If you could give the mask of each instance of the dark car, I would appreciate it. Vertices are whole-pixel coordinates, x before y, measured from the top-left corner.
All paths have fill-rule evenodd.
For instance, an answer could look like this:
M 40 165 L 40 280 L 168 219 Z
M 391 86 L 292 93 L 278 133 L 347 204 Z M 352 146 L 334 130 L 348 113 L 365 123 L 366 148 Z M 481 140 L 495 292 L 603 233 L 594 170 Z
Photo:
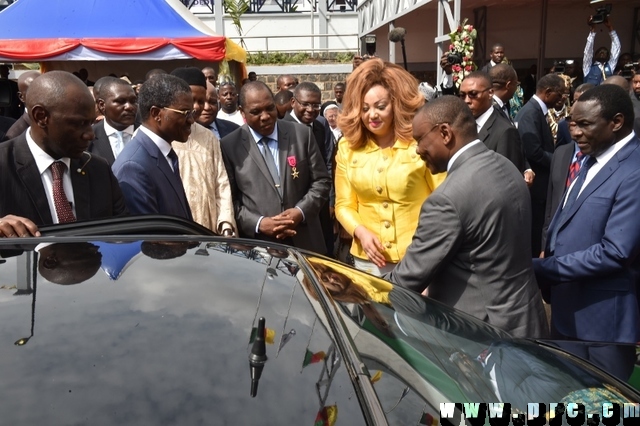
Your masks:
M 456 403 L 500 403 L 490 409 L 501 415 L 525 415 L 529 403 L 546 402 L 540 416 L 551 415 L 551 403 L 583 403 L 585 413 L 602 413 L 602 403 L 637 403 L 640 395 L 627 385 L 558 348 L 541 342 L 512 339 L 504 332 L 439 303 L 317 255 L 289 247 L 255 241 L 188 234 L 206 232 L 178 221 L 124 219 L 105 223 L 55 227 L 37 239 L 7 239 L 0 241 L 0 424 L 15 425 L 362 425 L 459 424 L 460 406 L 440 405 Z M 440 418 L 440 410 L 452 408 L 453 418 Z M 114 226 L 124 234 L 106 237 Z

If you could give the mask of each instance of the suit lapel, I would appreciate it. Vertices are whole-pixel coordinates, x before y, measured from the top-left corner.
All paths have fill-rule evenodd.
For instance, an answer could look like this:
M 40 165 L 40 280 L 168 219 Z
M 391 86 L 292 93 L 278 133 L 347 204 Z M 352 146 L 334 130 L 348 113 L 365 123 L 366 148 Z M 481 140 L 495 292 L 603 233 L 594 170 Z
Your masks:
M 176 177 L 167 160 L 155 143 L 148 138 L 143 132 L 138 132 L 136 138 L 140 138 L 142 147 L 147 151 L 150 156 L 156 160 L 156 165 L 165 176 L 168 181 L 175 192 L 179 199 L 183 200 L 183 208 L 188 217 L 190 212 L 183 185 L 181 180 Z
M 451 175 L 454 171 L 461 167 L 464 162 L 476 155 L 484 151 L 486 151 L 489 149 L 482 143 L 477 143 L 477 144 L 469 148 L 460 155 L 454 162 L 447 174 L 447 175 Z
M 638 143 L 637 139 L 632 140 L 606 163 L 605 165 L 584 188 L 575 201 L 567 215 L 565 215 L 563 222 L 558 225 L 561 227 L 569 221 L 589 196 L 607 181 L 620 166 L 620 162 L 625 160 L 630 155 L 632 151 L 638 147 Z
M 275 187 L 275 183 L 266 165 L 264 158 L 261 153 L 246 123 L 243 127 L 241 143 L 246 150 L 253 161 L 264 176 L 268 181 L 273 183 L 272 187 L 275 193 L 279 195 L 278 191 Z M 280 127 L 278 127 L 279 131 L 280 133 Z
M 287 189 L 286 185 L 288 172 L 288 165 L 287 158 L 289 155 L 289 151 L 291 143 L 291 136 L 287 130 L 282 126 L 278 126 L 278 156 L 280 175 L 280 184 L 282 185 L 283 193 L 283 198 L 286 193 Z
M 24 132 L 15 143 L 15 153 L 16 169 L 18 177 L 21 181 L 31 201 L 35 207 L 36 212 L 40 218 L 42 224 L 52 224 L 53 220 L 51 216 L 50 209 L 45 191 L 43 186 L 41 177 L 34 158 L 28 146 Z
M 87 160 L 72 160 L 71 163 L 70 174 L 72 185 L 77 221 L 91 218 L 90 211 L 91 198 L 90 181 L 91 178 L 86 171 L 77 172 L 86 161 Z
M 478 138 L 482 141 L 484 142 L 489 136 L 491 127 L 492 127 L 495 121 L 495 113 L 494 113 L 490 115 L 490 116 L 478 133 Z
M 91 150 L 93 151 L 107 160 L 107 161 L 111 166 L 115 161 L 115 160 L 108 136 L 107 136 L 104 128 L 104 124 L 101 122 L 96 124 L 94 130 L 95 134 L 95 138 L 93 142 L 94 148 Z

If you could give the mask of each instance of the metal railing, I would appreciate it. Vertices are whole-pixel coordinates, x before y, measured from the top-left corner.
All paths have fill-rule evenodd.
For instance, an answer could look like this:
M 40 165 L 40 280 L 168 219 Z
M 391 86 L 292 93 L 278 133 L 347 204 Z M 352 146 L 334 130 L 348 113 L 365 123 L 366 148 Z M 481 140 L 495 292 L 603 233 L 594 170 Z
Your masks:
M 260 13 L 300 13 L 305 11 L 297 10 L 300 0 L 275 0 L 272 8 L 268 10 L 262 10 L 267 0 L 250 0 L 248 9 L 245 13 L 249 14 Z M 314 4 L 318 1 L 325 1 L 327 5 L 327 12 L 353 12 L 357 10 L 358 0 L 314 0 Z M 214 14 L 214 0 L 180 0 L 186 7 L 190 9 L 195 6 L 206 6 L 211 14 Z M 317 11 L 317 3 L 313 8 Z M 223 6 L 226 13 L 226 5 Z
M 359 38 L 357 33 L 351 33 L 347 34 L 316 34 L 294 35 L 253 36 L 233 37 L 227 37 L 240 45 L 241 40 L 247 41 L 252 40 L 264 40 L 264 48 L 256 48 L 252 46 L 246 50 L 250 54 L 255 54 L 262 53 L 266 54 L 278 52 L 287 53 L 293 53 L 304 52 L 313 54 L 326 52 L 337 53 L 357 53 L 359 50 Z M 341 42 L 342 46 L 335 47 L 318 47 L 321 38 L 334 38 L 351 39 L 350 43 Z M 292 48 L 285 49 L 269 47 L 269 39 L 287 39 L 292 41 L 288 44 Z M 303 43 L 300 39 L 305 39 Z M 304 47 L 305 43 L 309 47 Z

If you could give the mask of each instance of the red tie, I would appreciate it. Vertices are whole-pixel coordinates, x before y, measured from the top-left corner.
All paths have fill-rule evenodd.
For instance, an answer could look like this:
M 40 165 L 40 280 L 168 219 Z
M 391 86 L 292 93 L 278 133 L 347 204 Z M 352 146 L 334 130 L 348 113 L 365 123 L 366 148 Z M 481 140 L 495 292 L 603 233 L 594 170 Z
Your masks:
M 59 223 L 75 222 L 76 220 L 72 210 L 70 202 L 69 202 L 64 190 L 62 177 L 66 168 L 66 164 L 58 161 L 51 164 L 51 167 L 53 179 L 53 195 L 55 208 Z
M 584 156 L 580 150 L 576 154 L 574 161 L 570 164 L 569 172 L 566 184 L 566 188 L 568 188 L 578 175 L 581 167 L 581 163 Z

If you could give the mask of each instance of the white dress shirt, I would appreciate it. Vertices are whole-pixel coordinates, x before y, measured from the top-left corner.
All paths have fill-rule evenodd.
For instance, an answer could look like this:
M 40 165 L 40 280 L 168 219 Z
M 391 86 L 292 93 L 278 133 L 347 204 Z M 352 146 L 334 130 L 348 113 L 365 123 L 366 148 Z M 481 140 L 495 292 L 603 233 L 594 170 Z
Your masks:
M 70 173 L 70 158 L 64 157 L 56 160 L 39 147 L 30 134 L 30 128 L 28 128 L 25 134 L 27 140 L 27 144 L 35 160 L 41 179 L 44 188 L 52 219 L 54 224 L 59 224 L 53 196 L 53 176 L 50 167 L 55 161 L 60 161 L 66 164 L 67 167 L 63 175 L 63 188 L 74 214 L 77 218 L 74 200 L 74 196 Z
M 491 107 L 477 118 L 476 117 L 477 131 L 479 132 L 490 117 L 493 113 L 494 109 L 492 105 Z
M 151 139 L 154 144 L 158 147 L 165 158 L 171 169 L 173 172 L 173 165 L 172 161 L 168 156 L 168 155 L 172 149 L 171 144 L 160 137 L 154 133 L 143 125 L 137 130 L 141 131 Z
M 459 149 L 450 159 L 447 166 L 447 172 L 449 172 L 456 159 L 464 152 L 473 146 L 479 143 L 482 143 L 478 138 Z
M 133 135 L 134 129 L 133 125 L 128 126 L 128 127 L 121 131 L 122 142 L 121 146 L 117 133 L 119 131 L 110 125 L 109 125 L 106 119 L 103 120 L 105 133 L 108 136 L 110 144 L 114 157 L 116 159 L 124 147 L 131 139 Z
M 217 118 L 233 122 L 241 126 L 245 124 L 244 119 L 241 114 L 240 110 L 236 110 L 236 111 L 230 114 L 226 113 L 221 108 L 218 113 Z

